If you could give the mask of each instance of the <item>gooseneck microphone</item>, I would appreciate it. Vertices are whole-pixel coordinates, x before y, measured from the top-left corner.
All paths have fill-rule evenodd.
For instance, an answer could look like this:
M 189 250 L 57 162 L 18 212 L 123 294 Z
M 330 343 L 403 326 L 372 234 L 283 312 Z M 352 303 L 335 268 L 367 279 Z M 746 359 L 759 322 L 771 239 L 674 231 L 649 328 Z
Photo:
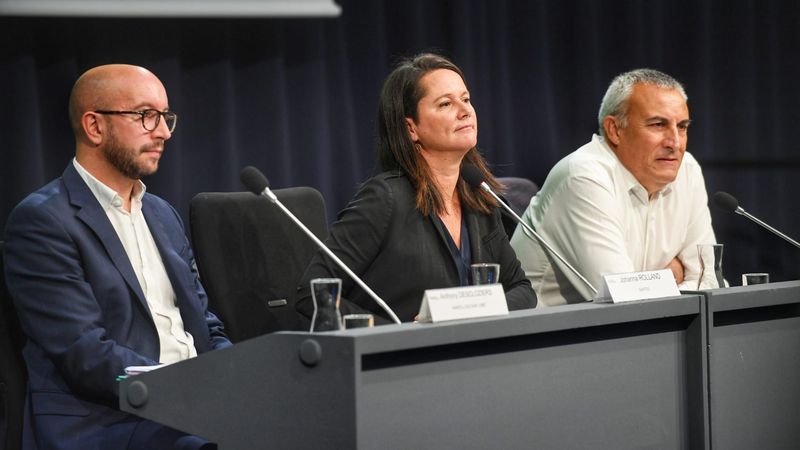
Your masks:
M 738 201 L 735 197 L 728 193 L 723 191 L 715 193 L 712 197 L 714 204 L 722 210 L 729 211 L 743 216 L 754 222 L 793 245 L 798 248 L 800 248 L 800 243 L 757 218 L 753 216 L 739 206 Z
M 358 284 L 389 316 L 394 322 L 400 324 L 401 322 L 391 308 L 362 280 L 346 265 L 289 210 L 284 206 L 270 189 L 268 180 L 261 171 L 252 166 L 247 166 L 241 172 L 240 179 L 247 189 L 257 195 L 264 196 L 271 202 L 275 204 L 311 238 L 324 253 L 328 256 Z
M 523 229 L 528 237 L 534 236 L 543 247 L 552 255 L 556 258 L 586 285 L 592 292 L 596 299 L 598 293 L 597 289 L 561 255 L 557 251 L 551 247 L 549 243 L 531 227 L 526 223 L 498 196 L 486 182 L 483 175 L 475 165 L 470 163 L 463 163 L 461 170 L 461 176 L 471 187 L 482 189 L 491 195 L 516 221 Z

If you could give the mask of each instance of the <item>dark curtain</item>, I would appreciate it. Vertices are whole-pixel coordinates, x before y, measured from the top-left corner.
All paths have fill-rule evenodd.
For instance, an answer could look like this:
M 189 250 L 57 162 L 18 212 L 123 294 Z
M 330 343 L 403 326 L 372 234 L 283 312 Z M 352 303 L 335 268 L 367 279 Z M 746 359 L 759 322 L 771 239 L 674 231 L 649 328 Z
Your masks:
M 800 158 L 789 134 L 800 121 L 800 69 L 798 60 L 800 4 L 793 1 L 746 0 L 716 1 L 637 1 L 557 0 L 545 1 L 339 0 L 344 12 L 338 19 L 192 19 L 0 18 L 0 132 L 4 157 L 0 169 L 0 227 L 10 211 L 24 196 L 61 173 L 75 151 L 66 116 L 68 94 L 73 82 L 85 69 L 102 63 L 121 62 L 143 65 L 158 75 L 167 87 L 171 108 L 179 113 L 178 128 L 163 157 L 160 172 L 145 180 L 149 190 L 169 200 L 187 219 L 189 199 L 200 191 L 239 191 L 238 171 L 249 163 L 262 169 L 276 188 L 308 184 L 322 191 L 332 218 L 374 168 L 373 126 L 379 88 L 396 58 L 434 49 L 451 57 L 465 72 L 480 121 L 479 145 L 498 176 L 525 176 L 541 184 L 556 161 L 590 139 L 601 97 L 614 74 L 644 65 L 662 70 L 685 82 L 692 118 L 689 149 L 703 165 L 709 193 L 722 189 L 733 193 L 747 210 L 791 235 L 800 236 L 800 221 L 790 185 L 800 173 Z M 725 244 L 725 274 L 735 285 L 744 271 L 769 271 L 773 280 L 798 279 L 799 251 L 738 216 L 711 209 L 719 241 Z

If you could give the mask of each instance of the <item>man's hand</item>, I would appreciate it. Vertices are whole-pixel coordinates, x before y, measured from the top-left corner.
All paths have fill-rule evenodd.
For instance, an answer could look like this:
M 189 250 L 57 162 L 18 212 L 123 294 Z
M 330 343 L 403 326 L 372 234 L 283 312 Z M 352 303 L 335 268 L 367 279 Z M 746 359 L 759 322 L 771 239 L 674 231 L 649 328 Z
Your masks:
M 672 271 L 677 284 L 681 284 L 684 279 L 684 267 L 681 261 L 676 257 L 665 267 Z

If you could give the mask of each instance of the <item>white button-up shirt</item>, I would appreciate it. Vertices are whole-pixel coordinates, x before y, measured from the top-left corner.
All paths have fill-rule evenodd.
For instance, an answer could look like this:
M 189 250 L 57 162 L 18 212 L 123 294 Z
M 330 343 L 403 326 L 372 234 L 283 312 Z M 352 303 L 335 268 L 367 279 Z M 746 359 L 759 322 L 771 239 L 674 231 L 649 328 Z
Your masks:
M 600 136 L 595 135 L 591 141 L 557 163 L 550 172 L 542 188 L 532 200 L 522 219 L 535 230 L 597 289 L 601 290 L 603 275 L 665 268 L 677 256 L 684 265 L 684 281 L 678 286 L 682 289 L 697 289 L 701 271 L 696 245 L 716 242 L 707 205 L 707 194 L 700 166 L 690 153 L 685 153 L 676 179 L 649 198 L 646 190 L 624 166 Z M 538 296 L 540 305 L 555 305 L 582 301 L 592 297 L 591 291 L 559 262 L 523 233 L 522 227 L 518 226 L 510 241 Z
M 170 363 L 180 361 L 197 355 L 192 335 L 186 331 L 176 301 L 176 297 L 159 252 L 141 209 L 146 187 L 141 181 L 136 185 L 131 201 L 131 212 L 126 211 L 123 207 L 123 200 L 115 191 L 98 180 L 73 159 L 74 166 L 102 207 L 116 232 L 126 252 L 144 294 L 158 333 L 160 342 L 160 363 Z

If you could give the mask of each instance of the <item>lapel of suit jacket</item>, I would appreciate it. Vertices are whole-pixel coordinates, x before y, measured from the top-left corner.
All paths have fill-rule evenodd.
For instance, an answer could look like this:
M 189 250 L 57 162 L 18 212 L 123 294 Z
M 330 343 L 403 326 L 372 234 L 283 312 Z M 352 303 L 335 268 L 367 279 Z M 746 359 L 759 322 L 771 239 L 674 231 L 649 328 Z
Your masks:
M 71 204 L 78 208 L 76 217 L 83 222 L 97 235 L 113 264 L 120 273 L 143 307 L 149 312 L 149 308 L 138 280 L 125 250 L 116 231 L 94 195 L 78 173 L 73 164 L 69 163 L 62 176 L 62 180 L 67 190 Z
M 452 281 L 457 286 L 460 282 L 459 270 L 452 256 L 448 242 L 451 238 L 443 223 L 439 218 L 435 216 L 436 212 L 432 212 L 429 216 L 426 217 L 436 231 L 439 237 L 439 246 L 438 251 L 441 252 L 442 257 L 437 257 L 436 260 L 442 261 L 442 263 L 447 265 L 447 270 Z
M 468 230 L 471 256 L 471 263 L 475 263 L 484 262 L 484 249 L 482 245 L 482 228 L 480 224 L 478 215 L 468 208 L 464 207 L 462 212 Z M 428 217 L 438 234 L 445 253 L 448 257 L 446 258 L 455 274 L 458 275 L 458 269 L 452 261 L 448 243 L 449 236 L 441 220 L 436 220 L 432 215 Z
M 435 216 L 436 212 L 432 212 L 428 217 L 428 219 L 436 230 L 440 238 L 440 242 L 449 253 L 448 238 L 448 233 L 445 228 L 442 221 Z
M 469 232 L 469 236 L 471 255 L 471 264 L 485 262 L 484 255 L 484 250 L 482 244 L 482 229 L 480 225 L 478 215 L 468 208 L 463 208 L 463 214 L 465 214 L 468 232 Z
M 161 256 L 162 261 L 173 288 L 184 325 L 185 330 L 192 334 L 195 339 L 195 345 L 199 353 L 203 351 L 205 343 L 208 342 L 207 328 L 204 321 L 204 312 L 199 310 L 199 303 L 194 301 L 195 295 L 194 286 L 190 284 L 190 278 L 185 273 L 185 263 L 169 238 L 169 233 L 166 228 L 164 218 L 160 215 L 165 209 L 156 207 L 150 196 L 146 193 L 142 200 L 142 212 Z

